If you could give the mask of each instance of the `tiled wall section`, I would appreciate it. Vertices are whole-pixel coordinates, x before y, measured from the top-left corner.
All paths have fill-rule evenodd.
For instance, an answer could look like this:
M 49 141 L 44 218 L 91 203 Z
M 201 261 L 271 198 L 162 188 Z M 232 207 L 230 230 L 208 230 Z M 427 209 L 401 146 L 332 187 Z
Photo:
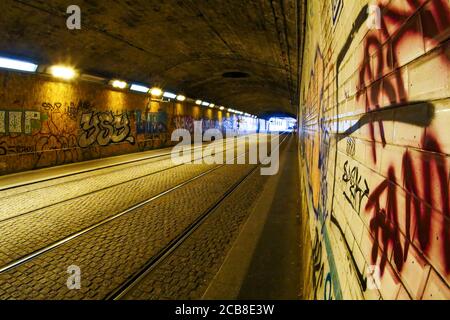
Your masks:
M 217 110 L 196 106 L 191 103 L 165 102 L 152 101 L 148 95 L 119 91 L 94 83 L 78 81 L 71 83 L 59 82 L 37 75 L 0 72 L 0 174 L 15 172 L 140 151 L 172 145 L 171 134 L 174 129 L 183 128 L 193 132 L 194 120 L 203 120 L 203 130 L 211 128 L 237 130 L 239 125 L 240 132 L 245 132 L 245 128 L 254 128 L 257 124 L 257 120 L 248 118 L 239 119 L 234 115 Z
M 450 2 L 446 0 L 413 1 L 399 0 L 372 2 L 364 0 L 331 0 L 327 1 L 308 1 L 307 26 L 299 115 L 300 128 L 301 178 L 306 194 L 303 204 L 308 216 L 312 253 L 304 287 L 310 298 L 326 299 L 450 299 L 450 206 L 449 202 L 450 134 Z

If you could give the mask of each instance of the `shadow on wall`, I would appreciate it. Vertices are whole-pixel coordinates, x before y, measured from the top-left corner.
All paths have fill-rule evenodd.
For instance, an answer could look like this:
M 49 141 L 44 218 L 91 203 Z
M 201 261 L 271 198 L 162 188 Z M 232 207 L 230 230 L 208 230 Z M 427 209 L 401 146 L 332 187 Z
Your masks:
M 302 88 L 301 127 L 300 150 L 304 167 L 303 174 L 308 190 L 308 210 L 314 213 L 311 219 L 313 282 L 313 298 L 374 297 L 378 294 L 384 298 L 396 298 L 400 289 L 379 288 L 369 295 L 368 286 L 373 280 L 365 268 L 372 265 L 379 267 L 382 284 L 388 267 L 396 271 L 389 273 L 410 298 L 421 298 L 424 292 L 415 292 L 410 288 L 422 279 L 413 279 L 404 269 L 409 269 L 411 250 L 421 252 L 447 290 L 450 271 L 450 222 L 448 150 L 444 149 L 437 133 L 446 132 L 446 128 L 437 128 L 434 124 L 438 119 L 434 100 L 410 101 L 408 92 L 421 83 L 412 83 L 413 79 L 405 79 L 405 64 L 412 70 L 411 62 L 434 59 L 444 73 L 429 74 L 425 77 L 445 77 L 449 70 L 448 39 L 450 32 L 450 4 L 444 0 L 423 2 L 409 1 L 401 8 L 391 4 L 387 6 L 380 5 L 381 17 L 381 30 L 368 30 L 363 42 L 361 59 L 358 70 L 352 70 L 356 76 L 355 89 L 349 86 L 346 78 L 342 84 L 340 72 L 347 56 L 356 54 L 350 51 L 359 32 L 363 31 L 368 17 L 368 6 L 364 7 L 358 15 L 335 63 L 324 58 L 332 56 L 330 52 L 323 53 L 318 46 L 312 61 L 313 65 L 307 87 Z M 424 128 L 412 143 L 403 145 L 403 153 L 398 155 L 400 161 L 390 161 L 386 149 L 392 145 L 392 129 L 387 133 L 386 126 L 392 127 L 394 122 L 400 128 Z M 347 118 L 335 105 L 343 105 L 341 96 L 346 101 L 354 101 L 365 109 L 358 119 L 351 115 Z M 360 240 L 349 237 L 357 228 L 356 219 L 365 225 L 363 238 L 368 237 L 372 243 L 370 252 L 364 252 Z M 362 146 L 368 145 L 368 158 L 358 158 Z M 349 273 L 343 270 L 348 268 L 342 261 L 342 251 L 350 263 Z M 334 97 L 328 92 L 333 86 L 330 79 L 335 79 Z M 347 204 L 352 210 L 351 216 L 342 210 Z M 422 49 L 412 47 L 421 41 L 424 45 Z M 352 282 L 359 288 L 348 288 Z M 359 257 L 365 254 L 363 265 Z M 346 147 L 340 150 L 341 141 Z M 314 6 L 309 5 L 311 15 Z M 347 282 L 346 292 L 342 286 Z M 330 239 L 340 239 L 339 243 Z M 434 81 L 433 85 L 443 81 Z

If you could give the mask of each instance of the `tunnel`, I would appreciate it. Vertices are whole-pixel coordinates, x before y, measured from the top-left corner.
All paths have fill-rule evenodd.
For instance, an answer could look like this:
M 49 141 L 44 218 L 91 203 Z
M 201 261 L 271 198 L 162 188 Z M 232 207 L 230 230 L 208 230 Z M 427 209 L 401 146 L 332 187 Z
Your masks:
M 0 300 L 88 300 L 191 301 L 169 307 L 172 316 L 253 315 L 270 315 L 284 309 L 274 301 L 337 300 L 450 300 L 450 2 L 446 0 L 364 0 L 358 1 L 336 0 L 88 0 L 1 0 L 0 13 Z M 221 309 L 205 306 L 216 301 L 231 301 Z M 250 305 L 244 301 L 261 301 Z

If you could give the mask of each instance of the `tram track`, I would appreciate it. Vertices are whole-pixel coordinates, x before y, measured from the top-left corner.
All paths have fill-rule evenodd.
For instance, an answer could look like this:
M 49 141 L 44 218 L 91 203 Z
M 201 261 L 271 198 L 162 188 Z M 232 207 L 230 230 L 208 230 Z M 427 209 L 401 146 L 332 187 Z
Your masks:
M 223 164 L 224 165 L 219 165 L 193 177 L 162 192 L 132 206 L 127 209 L 106 218 L 78 231 L 30 253 L 3 265 L 0 269 L 0 275 L 10 271 L 43 255 L 65 244 L 107 224 L 123 216 L 131 213 L 166 195 L 180 189 L 201 178 L 227 165 Z M 234 158 L 236 159 L 246 154 L 249 152 L 245 152 Z
M 260 164 L 254 167 L 234 184 L 218 199 L 207 209 L 189 226 L 157 254 L 155 255 L 145 263 L 139 271 L 138 271 L 119 287 L 110 293 L 106 298 L 108 300 L 119 300 L 123 298 L 151 272 L 155 269 L 192 235 L 221 205 L 229 197 L 253 175 L 261 166 Z M 280 143 L 277 148 L 280 148 L 283 143 L 289 138 L 288 134 Z

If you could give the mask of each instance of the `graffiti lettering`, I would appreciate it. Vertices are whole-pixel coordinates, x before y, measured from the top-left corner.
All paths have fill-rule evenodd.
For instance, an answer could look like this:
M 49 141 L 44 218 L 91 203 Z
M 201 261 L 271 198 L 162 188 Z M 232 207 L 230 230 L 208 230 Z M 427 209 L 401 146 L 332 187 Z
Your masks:
M 43 110 L 53 112 L 60 112 L 62 105 L 63 104 L 58 102 L 51 104 L 53 103 L 43 102 L 42 105 L 41 104 Z
M 367 181 L 368 180 L 364 179 L 364 183 L 361 188 L 361 182 L 362 178 L 359 173 L 359 169 L 357 167 L 349 168 L 349 164 L 347 160 L 344 165 L 344 173 L 342 179 L 345 183 L 345 184 L 349 184 L 348 190 L 349 192 L 348 194 L 345 190 L 343 193 L 346 199 L 350 204 L 355 211 L 359 213 L 361 207 L 361 203 L 364 198 L 368 198 L 369 192 L 370 192 Z
M 4 111 L 0 111 L 0 133 L 6 133 L 6 127 L 5 123 L 6 117 L 6 112 Z
M 356 148 L 355 139 L 351 137 L 348 137 L 346 141 L 347 143 L 346 154 L 351 157 L 354 157 L 355 155 Z
M 189 131 L 192 135 L 194 132 L 194 121 L 193 117 L 189 116 L 175 116 L 173 119 L 173 121 L 175 129 L 185 129 Z
M 22 112 L 9 111 L 11 112 L 8 113 L 9 123 L 9 133 L 22 133 Z
M 136 128 L 137 134 L 146 134 L 144 135 L 152 134 L 167 133 L 167 112 L 147 112 L 143 114 L 141 111 L 136 111 Z
M 130 122 L 127 114 L 115 115 L 111 112 L 104 112 L 96 113 L 93 112 L 89 113 L 83 113 L 80 122 L 80 128 L 82 132 L 78 139 L 79 147 L 86 148 L 96 143 L 101 146 L 106 146 L 110 144 L 117 144 L 125 141 L 131 144 L 135 144 L 135 138 L 131 134 Z
M 319 233 L 318 232 L 316 228 L 315 240 L 314 241 L 312 256 L 313 254 L 313 277 L 314 297 L 315 301 L 318 297 L 317 293 L 319 288 L 322 287 L 323 278 L 324 274 L 324 264 L 322 260 L 322 254 L 323 256 L 322 247 L 322 243 L 319 237 Z
M 24 153 L 31 153 L 35 151 L 35 149 L 33 146 L 23 145 L 9 144 L 5 141 L 1 141 L 3 142 L 0 142 L 0 156 L 3 155 L 19 154 Z
M 35 168 L 38 168 L 55 165 L 59 165 L 79 161 L 79 154 L 77 150 L 77 140 L 75 135 L 59 135 L 49 134 L 41 137 L 37 140 L 35 150 L 38 150 L 37 155 L 37 159 L 35 163 Z
M 343 8 L 343 0 L 333 0 L 332 7 L 332 15 L 333 25 L 335 25 L 338 21 L 340 14 Z
M 34 129 L 40 129 L 41 122 L 41 116 L 40 112 L 36 111 L 24 111 L 26 112 L 18 111 L 0 111 L 0 133 L 15 133 L 19 134 L 23 133 L 28 134 L 32 134 Z
M 413 241 L 411 228 L 413 215 L 418 229 L 414 236 L 418 241 L 422 250 L 427 253 L 430 249 L 433 212 L 430 204 L 439 204 L 445 217 L 450 217 L 449 190 L 447 182 L 448 169 L 443 160 L 444 156 L 438 156 L 432 159 L 423 156 L 418 166 L 413 164 L 411 154 L 407 151 L 404 155 L 402 164 L 403 184 L 407 192 L 405 201 L 406 207 L 404 216 L 405 234 L 405 239 L 403 247 L 400 235 L 400 220 L 404 213 L 398 211 L 398 205 L 395 168 L 391 166 L 388 171 L 388 178 L 378 185 L 369 197 L 366 210 L 373 213 L 370 226 L 375 238 L 372 249 L 372 263 L 377 263 L 379 253 L 381 254 L 380 269 L 382 276 L 386 265 L 390 248 L 392 248 L 393 258 L 398 271 L 401 271 L 408 255 L 410 243 Z M 450 223 L 444 221 L 440 227 L 440 237 L 437 245 L 442 248 L 443 255 L 441 258 L 448 274 L 450 270 Z M 436 140 L 432 135 L 422 139 L 423 148 L 440 153 L 440 148 Z M 384 206 L 380 202 L 384 192 L 387 196 Z M 419 179 L 424 182 L 423 189 L 419 191 Z M 417 177 L 415 172 L 421 172 L 421 176 Z M 433 176 L 438 177 L 437 181 L 433 181 Z M 437 186 L 432 189 L 432 185 Z

